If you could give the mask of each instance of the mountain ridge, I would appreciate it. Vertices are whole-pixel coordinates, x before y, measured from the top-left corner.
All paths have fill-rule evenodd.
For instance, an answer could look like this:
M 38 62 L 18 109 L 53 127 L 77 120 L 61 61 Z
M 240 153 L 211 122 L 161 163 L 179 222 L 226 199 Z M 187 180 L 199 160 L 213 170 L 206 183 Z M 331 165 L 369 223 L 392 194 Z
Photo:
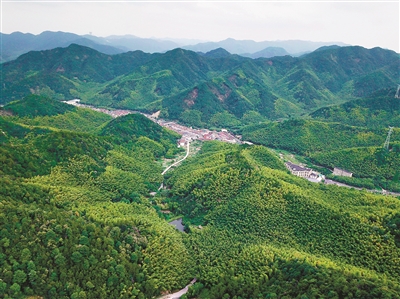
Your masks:
M 80 35 L 72 33 L 59 31 L 45 31 L 37 35 L 29 33 L 15 32 L 8 34 L 0 33 L 2 41 L 2 52 L 0 58 L 0 63 L 12 60 L 23 54 L 33 50 L 38 51 L 51 49 L 59 47 L 65 47 L 73 43 L 91 47 L 105 54 L 116 54 L 131 51 L 139 50 L 150 53 L 165 52 L 180 47 L 198 52 L 207 52 L 222 47 L 234 54 L 241 54 L 246 53 L 253 54 L 268 47 L 282 47 L 291 55 L 297 55 L 315 50 L 319 46 L 335 44 L 343 46 L 349 46 L 343 43 L 296 41 L 269 41 L 257 42 L 249 40 L 237 40 L 230 38 L 222 41 L 193 44 L 194 40 L 186 40 L 184 39 L 176 41 L 166 39 L 150 38 L 142 38 L 132 35 L 114 35 L 106 37 L 98 37 L 90 34 Z M 185 44 L 185 41 L 192 44 Z
M 366 49 L 358 46 L 331 48 L 310 53 L 301 57 L 282 56 L 253 59 L 240 56 L 221 49 L 207 54 L 201 54 L 179 48 L 162 53 L 150 54 L 138 51 L 112 55 L 103 54 L 90 48 L 73 44 L 66 48 L 57 48 L 53 50 L 30 52 L 13 61 L 3 64 L 2 99 L 3 103 L 21 98 L 31 93 L 40 93 L 62 99 L 80 98 L 84 103 L 110 107 L 153 112 L 160 110 L 164 118 L 187 119 L 182 113 L 188 114 L 193 109 L 200 117 L 200 122 L 209 125 L 212 118 L 226 118 L 240 123 L 245 113 L 253 111 L 270 120 L 292 117 L 311 112 L 323 107 L 367 96 L 380 89 L 394 86 L 400 72 L 399 55 L 393 51 L 378 48 Z M 229 114 L 218 115 L 224 111 Z

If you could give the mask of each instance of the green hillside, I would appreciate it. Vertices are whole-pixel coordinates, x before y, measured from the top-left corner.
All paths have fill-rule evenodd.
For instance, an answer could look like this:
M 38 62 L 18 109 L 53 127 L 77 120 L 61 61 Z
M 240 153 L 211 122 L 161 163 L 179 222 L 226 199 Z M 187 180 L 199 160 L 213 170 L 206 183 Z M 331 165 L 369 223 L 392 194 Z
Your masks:
M 355 177 L 362 178 L 369 178 L 374 180 L 375 185 L 398 192 L 400 191 L 400 142 L 396 142 L 391 144 L 388 151 L 387 151 L 381 147 L 365 147 L 345 149 L 311 155 L 312 160 L 318 165 L 322 165 L 331 169 L 338 167 L 352 172 Z M 347 179 L 346 182 L 351 183 L 352 179 Z M 361 181 L 354 179 L 356 184 Z
M 354 100 L 340 105 L 322 108 L 312 113 L 311 116 L 316 119 L 331 122 L 338 122 L 355 126 L 378 127 L 386 127 L 391 126 L 400 127 L 400 100 L 394 97 L 396 89 L 392 88 L 393 89 L 383 89 L 364 99 Z
M 4 111 L 9 116 L 13 116 L 6 118 L 16 123 L 32 127 L 32 126 L 37 127 L 69 130 L 81 132 L 90 132 L 94 133 L 99 131 L 106 122 L 110 121 L 112 117 L 106 114 L 93 111 L 94 110 L 79 108 L 48 98 L 35 95 L 30 95 L 19 101 L 15 101 L 5 106 L 0 111 Z
M 200 116 L 200 122 L 209 126 L 214 125 L 211 119 L 217 114 L 225 112 L 236 118 L 239 124 L 244 123 L 241 119 L 246 112 L 254 111 L 271 120 L 294 117 L 309 113 L 325 106 L 339 104 L 362 97 L 366 97 L 383 88 L 392 88 L 398 84 L 399 70 L 399 55 L 392 51 L 376 48 L 370 50 L 360 47 L 351 47 L 329 48 L 311 53 L 300 58 L 294 58 L 289 56 L 253 59 L 230 54 L 224 51 L 222 55 L 203 55 L 187 50 L 175 49 L 162 54 L 148 54 L 138 51 L 114 55 L 107 55 L 79 45 L 72 45 L 66 48 L 58 48 L 53 50 L 27 53 L 15 60 L 3 64 L 3 89 L 2 104 L 20 99 L 32 93 L 44 95 L 58 99 L 80 98 L 84 102 L 98 106 L 120 108 L 153 112 L 161 110 L 164 116 L 186 122 L 188 111 L 195 111 L 195 115 Z
M 311 120 L 287 120 L 289 121 L 277 122 L 248 126 L 243 129 L 243 139 L 275 148 L 285 149 L 292 152 L 305 155 L 310 155 L 319 152 L 326 152 L 339 149 L 367 146 L 382 146 L 385 141 L 388 130 L 384 128 L 380 129 L 369 129 L 364 127 L 360 127 L 345 125 L 338 123 L 329 123 Z M 391 141 L 399 141 L 399 132 L 396 128 L 392 135 Z
M 0 238 L 0 295 L 6 298 L 23 298 L 29 296 L 60 298 L 151 298 L 185 287 L 194 276 L 198 280 L 185 296 L 189 298 L 275 298 L 349 297 L 360 298 L 395 298 L 400 295 L 399 274 L 400 250 L 399 218 L 400 208 L 398 199 L 332 186 L 316 185 L 288 174 L 283 162 L 265 147 L 233 145 L 216 142 L 204 143 L 200 153 L 189 158 L 180 166 L 161 177 L 163 159 L 177 153 L 176 134 L 163 129 L 140 114 L 133 114 L 111 120 L 98 117 L 91 133 L 79 132 L 71 126 L 63 130 L 60 116 L 67 122 L 85 113 L 87 109 L 76 108 L 63 114 L 40 116 L 0 116 L 0 123 L 4 138 L 1 139 Z M 188 233 L 180 233 L 164 220 L 182 214 Z M 156 191 L 163 180 L 166 188 L 153 197 L 150 192 Z
M 399 295 L 399 262 L 400 254 L 398 228 L 399 199 L 374 195 L 359 191 L 309 183 L 305 180 L 287 174 L 282 163 L 271 153 L 264 151 L 263 158 L 275 162 L 262 164 L 255 158 L 260 147 L 218 146 L 205 144 L 200 155 L 190 160 L 172 172 L 167 182 L 170 188 L 168 205 L 179 214 L 185 215 L 185 222 L 189 229 L 189 244 L 196 262 L 196 270 L 201 284 L 193 287 L 188 298 L 226 298 L 235 296 L 245 298 L 313 298 L 320 297 L 347 298 L 352 296 L 358 298 L 394 298 Z
M 98 86 L 132 70 L 151 58 L 155 55 L 147 54 L 140 51 L 129 52 L 112 56 L 101 53 L 87 47 L 72 44 L 66 48 L 58 48 L 50 50 L 40 51 L 32 51 L 22 55 L 15 60 L 2 64 L 2 70 L 3 74 L 2 81 L 3 86 L 1 103 L 4 104 L 14 100 L 18 100 L 32 93 L 41 95 L 45 95 L 53 98 L 69 100 L 78 96 L 81 97 L 86 92 L 93 92 Z
M 391 136 L 392 145 L 389 153 L 382 148 L 388 133 L 388 128 L 372 128 L 351 126 L 338 123 L 323 122 L 312 120 L 291 120 L 287 121 L 247 126 L 242 131 L 244 140 L 249 140 L 255 143 L 274 148 L 286 150 L 310 158 L 313 163 L 332 169 L 337 166 L 350 171 L 360 178 L 372 178 L 376 183 L 368 182 L 369 188 L 376 186 L 395 191 L 399 190 L 397 175 L 400 165 L 398 149 L 399 136 L 400 130 L 395 128 Z M 355 186 L 366 186 L 359 182 L 355 182 Z M 348 179 L 346 183 L 353 184 Z
M 43 116 L 53 116 L 59 114 L 63 114 L 67 112 L 75 111 L 77 109 L 70 105 L 53 100 L 48 98 L 42 97 L 35 95 L 30 95 L 19 101 L 8 104 L 3 109 L 10 112 L 14 115 L 21 117 L 25 117 L 26 116 L 30 117 Z
M 2 116 L 0 120 L 1 130 L 7 138 L 2 139 L 1 153 L 0 228 L 0 261 L 2 270 L 0 276 L 0 296 L 7 298 L 24 298 L 31 295 L 56 298 L 150 298 L 166 291 L 180 287 L 192 278 L 190 259 L 181 235 L 159 217 L 148 200 L 149 192 L 156 190 L 162 181 L 162 167 L 156 160 L 163 158 L 163 152 L 156 151 L 152 152 L 151 148 L 169 150 L 170 143 L 166 142 L 162 144 L 152 139 L 151 135 L 123 140 L 100 136 L 68 130 L 60 130 L 53 127 L 43 128 L 45 118 L 31 117 L 41 123 L 41 128 L 22 126 L 16 123 L 26 121 L 28 117 Z M 160 133 L 153 136 L 175 141 L 176 136 L 158 127 L 151 130 Z M 67 117 L 86 109 L 77 108 L 77 112 L 47 116 L 49 125 L 60 116 Z M 149 124 L 139 116 L 142 131 L 146 131 L 145 126 Z M 126 117 L 118 123 L 126 127 L 130 119 Z M 108 120 L 104 120 L 103 127 L 113 126 Z

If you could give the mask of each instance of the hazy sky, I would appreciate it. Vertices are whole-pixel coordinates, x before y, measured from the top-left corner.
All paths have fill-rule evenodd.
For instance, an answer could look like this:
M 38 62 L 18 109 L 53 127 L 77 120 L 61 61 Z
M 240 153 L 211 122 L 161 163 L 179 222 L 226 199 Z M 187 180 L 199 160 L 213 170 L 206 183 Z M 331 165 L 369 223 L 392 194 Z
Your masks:
M 70 32 L 80 34 L 90 34 L 101 36 L 132 34 L 140 37 L 175 38 L 183 38 L 219 41 L 230 37 L 236 39 L 251 39 L 257 41 L 298 39 L 316 41 L 339 41 L 354 45 L 359 45 L 369 48 L 377 46 L 394 50 L 400 53 L 399 36 L 399 22 L 400 8 L 399 1 L 256 1 L 114 1 L 61 1 L 1 0 L 1 33 L 8 33 L 18 31 L 38 34 L 46 30 Z

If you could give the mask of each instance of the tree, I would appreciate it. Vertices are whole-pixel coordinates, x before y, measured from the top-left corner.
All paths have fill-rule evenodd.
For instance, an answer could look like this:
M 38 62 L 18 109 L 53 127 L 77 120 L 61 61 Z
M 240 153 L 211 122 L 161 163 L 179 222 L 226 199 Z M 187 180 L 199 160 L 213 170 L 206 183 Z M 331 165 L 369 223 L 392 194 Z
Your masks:
M 24 262 L 22 263 L 28 262 L 31 258 L 31 253 L 29 249 L 28 248 L 24 248 L 21 252 L 21 262 Z
M 13 281 L 13 282 L 18 284 L 22 284 L 26 281 L 27 277 L 26 273 L 25 272 L 21 270 L 18 270 L 14 272 Z

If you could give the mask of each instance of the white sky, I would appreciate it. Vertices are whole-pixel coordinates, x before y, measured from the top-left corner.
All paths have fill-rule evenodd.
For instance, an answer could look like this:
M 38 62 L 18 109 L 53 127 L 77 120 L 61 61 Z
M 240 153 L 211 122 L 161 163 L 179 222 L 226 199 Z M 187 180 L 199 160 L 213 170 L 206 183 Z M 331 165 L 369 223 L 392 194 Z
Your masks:
M 284 40 L 295 39 L 315 41 L 338 41 L 354 45 L 359 45 L 369 48 L 377 46 L 394 50 L 400 53 L 399 36 L 399 23 L 400 5 L 398 0 L 386 1 L 268 1 L 129 1 L 81 1 L 60 1 L 44 0 L 40 1 L 24 0 L 1 0 L 1 33 L 20 32 L 38 34 L 46 30 L 71 32 L 78 34 L 92 34 L 96 36 L 121 35 L 130 34 L 141 37 L 174 38 L 184 38 L 217 41 L 229 38 L 242 40 L 249 39 L 257 41 L 270 40 Z

